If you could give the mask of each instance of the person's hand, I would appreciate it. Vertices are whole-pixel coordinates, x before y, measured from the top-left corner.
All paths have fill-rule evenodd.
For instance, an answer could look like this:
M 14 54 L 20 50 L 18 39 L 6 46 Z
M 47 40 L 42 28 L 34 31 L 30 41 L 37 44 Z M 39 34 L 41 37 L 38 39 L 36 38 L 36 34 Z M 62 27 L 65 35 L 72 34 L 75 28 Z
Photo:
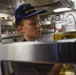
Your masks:
M 60 71 L 63 66 L 63 64 L 55 64 L 51 71 L 50 71 L 48 75 L 59 75 Z

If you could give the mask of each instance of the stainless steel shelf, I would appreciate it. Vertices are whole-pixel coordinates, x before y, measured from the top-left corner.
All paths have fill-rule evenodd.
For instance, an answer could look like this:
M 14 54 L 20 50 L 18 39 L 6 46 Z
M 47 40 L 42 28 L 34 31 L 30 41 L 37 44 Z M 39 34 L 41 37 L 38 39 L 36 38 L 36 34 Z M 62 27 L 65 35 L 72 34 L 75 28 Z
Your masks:
M 44 30 L 43 29 L 42 34 L 53 33 L 55 32 L 52 30 Z
M 11 33 L 9 34 L 1 34 L 2 38 L 2 39 L 7 38 L 13 37 L 22 36 L 22 34 L 18 33 Z
M 10 21 L 4 20 L 6 21 L 1 21 L 1 25 L 12 25 L 12 21 Z
M 39 42 L 19 42 L 10 44 L 0 45 L 0 60 L 16 61 L 18 61 L 30 62 L 37 63 L 49 63 L 53 62 L 57 63 L 55 62 L 60 63 L 58 62 L 65 63 L 75 63 L 76 65 L 76 57 L 75 59 L 76 55 L 76 42 L 74 41 L 69 41 L 71 42 L 67 41 L 68 42 L 64 41 L 66 42 L 59 41 L 61 42 L 53 42 L 49 43 Z

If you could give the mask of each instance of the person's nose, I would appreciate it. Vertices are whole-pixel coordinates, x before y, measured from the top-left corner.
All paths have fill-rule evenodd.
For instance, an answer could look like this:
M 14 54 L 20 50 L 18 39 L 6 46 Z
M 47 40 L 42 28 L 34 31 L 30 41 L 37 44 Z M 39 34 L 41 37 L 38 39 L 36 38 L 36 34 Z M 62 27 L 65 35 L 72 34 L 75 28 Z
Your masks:
M 41 28 L 41 23 L 39 23 L 41 22 L 37 23 L 37 28 Z

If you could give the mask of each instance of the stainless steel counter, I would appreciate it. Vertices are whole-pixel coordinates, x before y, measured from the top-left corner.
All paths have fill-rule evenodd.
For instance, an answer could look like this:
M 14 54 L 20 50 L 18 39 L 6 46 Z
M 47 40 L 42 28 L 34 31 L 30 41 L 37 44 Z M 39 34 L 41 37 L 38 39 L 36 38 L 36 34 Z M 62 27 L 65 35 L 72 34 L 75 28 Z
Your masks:
M 70 62 L 68 63 L 76 63 L 75 56 L 76 58 L 76 42 L 74 41 L 63 41 L 65 42 L 61 41 L 63 42 L 59 41 L 61 42 L 53 42 L 49 43 L 37 42 L 23 42 L 8 44 L 0 45 L 0 60 L 4 60 L 17 61 L 31 62 L 44 63 L 58 62 L 62 62 L 66 63 Z
M 64 41 L 66 40 L 60 41 L 62 40 L 55 42 L 43 43 L 45 42 L 20 42 L 9 44 L 4 44 L 0 45 L 0 61 L 2 61 L 0 64 L 1 64 L 0 67 L 0 75 L 4 75 L 4 70 L 1 68 L 3 68 L 2 64 L 6 65 L 5 66 L 4 69 L 5 67 L 5 73 L 7 74 L 9 69 L 8 68 L 9 62 L 6 61 L 19 61 L 21 64 L 21 62 L 25 62 L 24 64 L 30 63 L 31 65 L 31 63 L 36 64 L 36 63 L 41 64 L 47 64 L 44 66 L 48 67 L 48 65 L 52 66 L 50 64 L 60 63 L 64 64 L 62 63 L 71 63 L 76 64 L 76 57 L 75 59 L 76 55 L 76 44 L 75 40 L 68 40 Z M 11 68 L 10 71 L 11 73 Z M 2 73 L 1 71 L 2 69 Z

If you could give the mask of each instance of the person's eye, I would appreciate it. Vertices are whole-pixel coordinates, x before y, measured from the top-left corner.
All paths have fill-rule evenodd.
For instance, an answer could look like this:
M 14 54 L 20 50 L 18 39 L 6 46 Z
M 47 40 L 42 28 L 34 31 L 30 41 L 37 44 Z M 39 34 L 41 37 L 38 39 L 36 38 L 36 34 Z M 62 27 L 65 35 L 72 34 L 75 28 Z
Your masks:
M 35 22 L 33 22 L 29 25 L 36 25 L 38 23 Z
M 39 22 L 33 22 L 29 25 L 35 25 L 40 24 L 41 26 L 41 21 L 37 21 Z
M 38 23 L 36 22 L 35 22 L 31 25 L 36 25 Z

